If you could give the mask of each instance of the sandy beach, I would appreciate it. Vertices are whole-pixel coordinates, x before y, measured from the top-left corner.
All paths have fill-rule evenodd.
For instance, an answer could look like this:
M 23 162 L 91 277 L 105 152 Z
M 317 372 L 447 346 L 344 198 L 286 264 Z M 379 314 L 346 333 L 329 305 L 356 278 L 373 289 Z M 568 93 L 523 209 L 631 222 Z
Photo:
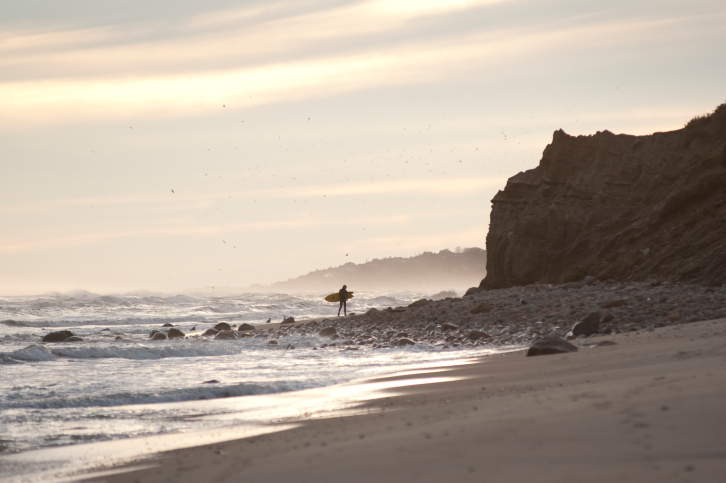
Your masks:
M 119 473 L 83 480 L 108 483 L 274 481 L 329 482 L 412 481 L 581 482 L 641 481 L 721 482 L 726 466 L 726 328 L 726 318 L 636 332 L 577 340 L 579 352 L 527 358 L 522 351 L 488 357 L 472 364 L 444 368 L 432 373 L 397 376 L 401 379 L 447 377 L 451 381 L 389 390 L 390 394 L 367 403 L 359 415 L 304 421 L 296 428 L 256 437 L 158 454 L 144 469 L 108 468 Z M 607 341 L 615 344 L 587 346 Z

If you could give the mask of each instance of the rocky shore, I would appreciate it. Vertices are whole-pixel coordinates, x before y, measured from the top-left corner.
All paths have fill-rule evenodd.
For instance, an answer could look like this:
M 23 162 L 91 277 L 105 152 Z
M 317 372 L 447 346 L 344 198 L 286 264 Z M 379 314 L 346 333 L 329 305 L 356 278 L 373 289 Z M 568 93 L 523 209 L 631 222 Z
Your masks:
M 296 322 L 292 317 L 280 323 L 230 325 L 224 321 L 208 328 L 185 333 L 168 323 L 160 330 L 152 330 L 148 338 L 162 343 L 166 340 L 190 337 L 208 337 L 220 340 L 235 340 L 244 338 L 265 339 L 267 344 L 293 349 L 301 337 L 312 339 L 316 349 L 358 350 L 363 349 L 382 349 L 423 344 L 440 348 L 526 346 L 543 337 L 555 336 L 570 339 L 579 339 L 623 333 L 651 331 L 655 328 L 726 317 L 726 286 L 716 287 L 670 282 L 602 282 L 589 277 L 582 281 L 557 285 L 541 284 L 473 292 L 461 297 L 448 297 L 441 300 L 421 299 L 405 307 L 373 308 L 362 314 L 352 313 L 345 317 L 335 317 Z M 71 342 L 84 340 L 67 331 L 57 331 L 44 335 L 42 342 Z M 125 339 L 119 335 L 116 340 Z
M 649 331 L 657 327 L 726 317 L 726 287 L 704 287 L 699 285 L 662 282 L 599 282 L 588 278 L 587 282 L 575 282 L 559 285 L 533 285 L 485 291 L 458 298 L 448 298 L 439 301 L 421 300 L 406 307 L 390 307 L 384 310 L 372 309 L 365 313 L 314 321 L 305 324 L 255 331 L 255 337 L 266 338 L 284 344 L 285 338 L 291 336 L 321 335 L 328 341 L 319 347 L 343 347 L 353 349 L 360 347 L 385 348 L 424 343 L 442 347 L 527 345 L 539 338 L 551 335 L 566 336 L 576 324 L 586 319 L 597 320 L 596 335 Z

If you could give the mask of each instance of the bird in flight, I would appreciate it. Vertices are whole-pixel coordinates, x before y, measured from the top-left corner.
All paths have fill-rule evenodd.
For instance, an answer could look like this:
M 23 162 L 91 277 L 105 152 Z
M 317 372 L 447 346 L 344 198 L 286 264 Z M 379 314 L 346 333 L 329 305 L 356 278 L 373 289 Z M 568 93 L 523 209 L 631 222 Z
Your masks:
M 170 192 L 175 193 L 173 189 L 170 190 L 172 191 Z

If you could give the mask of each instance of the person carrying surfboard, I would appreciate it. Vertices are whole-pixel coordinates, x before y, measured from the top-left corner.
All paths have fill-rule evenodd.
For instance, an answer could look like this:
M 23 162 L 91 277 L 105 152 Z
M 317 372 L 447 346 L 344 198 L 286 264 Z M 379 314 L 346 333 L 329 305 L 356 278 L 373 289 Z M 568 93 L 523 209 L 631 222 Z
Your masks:
M 348 286 L 344 285 L 343 286 L 339 291 L 340 304 L 339 307 L 338 316 L 340 316 L 340 311 L 342 308 L 344 312 L 344 316 L 347 316 L 347 302 L 348 296 L 347 287 Z

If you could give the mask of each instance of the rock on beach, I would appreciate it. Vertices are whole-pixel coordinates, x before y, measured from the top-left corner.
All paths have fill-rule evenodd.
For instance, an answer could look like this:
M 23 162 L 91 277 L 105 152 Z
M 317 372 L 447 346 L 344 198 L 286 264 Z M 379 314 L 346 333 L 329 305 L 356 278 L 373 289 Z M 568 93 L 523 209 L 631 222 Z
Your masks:
M 530 347 L 527 353 L 527 357 L 543 355 L 558 354 L 578 351 L 577 347 L 571 344 L 562 338 L 555 336 L 549 336 L 538 340 Z

